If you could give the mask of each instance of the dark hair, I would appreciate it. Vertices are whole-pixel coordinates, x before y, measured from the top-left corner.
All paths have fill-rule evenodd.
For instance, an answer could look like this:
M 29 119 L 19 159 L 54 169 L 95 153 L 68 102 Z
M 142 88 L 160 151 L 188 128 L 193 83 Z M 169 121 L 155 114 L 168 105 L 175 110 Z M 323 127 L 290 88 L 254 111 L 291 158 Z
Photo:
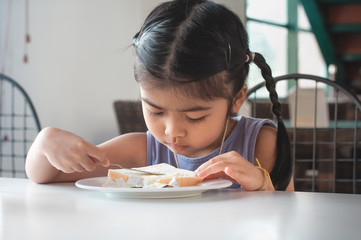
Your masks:
M 223 5 L 204 0 L 177 0 L 163 3 L 158 6 L 149 14 L 139 32 L 135 34 L 133 41 L 136 51 L 135 77 L 138 82 L 149 80 L 158 87 L 172 87 L 191 97 L 195 97 L 204 99 L 225 98 L 229 100 L 230 107 L 234 97 L 242 88 L 248 75 L 250 62 L 247 58 L 253 56 L 249 49 L 247 33 L 239 17 Z M 276 189 L 284 190 L 289 183 L 292 173 L 292 164 L 290 150 L 290 145 L 286 129 L 281 118 L 281 108 L 275 88 L 275 83 L 270 69 L 262 55 L 255 53 L 253 61 L 261 70 L 267 86 L 273 106 L 272 110 L 276 117 L 278 123 L 277 144 L 277 157 L 275 166 L 270 175 Z

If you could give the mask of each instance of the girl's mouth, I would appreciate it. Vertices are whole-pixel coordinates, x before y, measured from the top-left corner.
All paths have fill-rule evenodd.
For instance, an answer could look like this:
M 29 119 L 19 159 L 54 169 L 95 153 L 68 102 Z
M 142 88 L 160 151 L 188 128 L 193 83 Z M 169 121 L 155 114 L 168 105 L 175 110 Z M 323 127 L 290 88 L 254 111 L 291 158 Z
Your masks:
M 174 152 L 178 152 L 184 150 L 185 148 L 185 146 L 184 145 L 176 144 L 169 143 L 168 145 Z

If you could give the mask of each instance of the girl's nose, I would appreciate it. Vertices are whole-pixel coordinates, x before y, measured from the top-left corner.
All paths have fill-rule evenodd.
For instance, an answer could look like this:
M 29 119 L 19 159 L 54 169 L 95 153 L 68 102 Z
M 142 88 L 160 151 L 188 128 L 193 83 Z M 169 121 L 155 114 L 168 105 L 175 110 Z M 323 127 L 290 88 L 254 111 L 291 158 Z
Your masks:
M 165 124 L 165 134 L 173 138 L 182 137 L 184 137 L 186 132 L 184 128 L 182 123 L 176 118 L 171 118 L 167 120 Z

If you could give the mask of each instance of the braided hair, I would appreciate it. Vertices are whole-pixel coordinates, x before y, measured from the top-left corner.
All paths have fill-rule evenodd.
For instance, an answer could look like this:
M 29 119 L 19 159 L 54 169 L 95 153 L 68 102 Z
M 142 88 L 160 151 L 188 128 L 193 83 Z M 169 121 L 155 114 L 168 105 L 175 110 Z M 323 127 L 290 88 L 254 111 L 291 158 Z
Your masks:
M 288 186 L 292 173 L 292 165 L 290 150 L 290 145 L 286 129 L 281 118 L 281 108 L 275 88 L 275 82 L 270 68 L 261 54 L 255 52 L 253 60 L 249 58 L 252 54 L 249 48 L 247 33 L 239 17 L 225 6 L 206 0 L 176 0 L 162 3 L 149 14 L 139 31 L 134 35 L 133 42 L 136 51 L 135 78 L 138 82 L 151 81 L 156 87 L 171 88 L 189 97 L 210 100 L 217 98 L 223 98 L 228 99 L 229 109 L 234 98 L 244 85 L 249 72 L 249 65 L 252 61 L 260 68 L 273 105 L 272 110 L 278 123 L 277 140 L 277 158 L 274 168 L 270 174 L 273 183 L 276 189 L 283 190 Z
M 274 168 L 270 174 L 272 181 L 274 184 L 276 189 L 285 190 L 287 187 L 292 175 L 292 167 L 293 169 L 291 158 L 290 143 L 287 131 L 281 116 L 282 112 L 281 105 L 278 99 L 278 95 L 276 91 L 276 84 L 274 78 L 272 77 L 272 73 L 271 69 L 261 54 L 256 53 L 253 61 L 260 69 L 262 75 L 266 82 L 266 87 L 269 92 L 270 99 L 272 103 L 272 111 L 275 116 L 278 125 L 277 138 L 277 142 L 276 146 L 277 150 L 277 156 Z

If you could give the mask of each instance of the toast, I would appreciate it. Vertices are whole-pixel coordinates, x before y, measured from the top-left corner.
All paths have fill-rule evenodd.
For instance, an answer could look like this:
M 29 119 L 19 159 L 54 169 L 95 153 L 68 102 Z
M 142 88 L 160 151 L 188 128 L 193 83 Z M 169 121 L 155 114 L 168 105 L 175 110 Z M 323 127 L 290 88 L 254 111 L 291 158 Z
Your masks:
M 164 175 L 149 175 L 134 171 L 125 169 L 108 169 L 108 178 L 114 181 L 117 181 L 121 179 L 126 183 L 130 182 L 131 187 L 143 187 L 147 188 L 152 187 L 170 186 L 177 186 L 181 187 L 190 186 L 194 186 L 201 182 L 203 179 L 195 176 L 193 171 L 182 169 L 177 168 L 171 165 L 165 163 L 154 165 L 144 167 L 136 168 L 135 169 L 143 170 L 146 171 Z

